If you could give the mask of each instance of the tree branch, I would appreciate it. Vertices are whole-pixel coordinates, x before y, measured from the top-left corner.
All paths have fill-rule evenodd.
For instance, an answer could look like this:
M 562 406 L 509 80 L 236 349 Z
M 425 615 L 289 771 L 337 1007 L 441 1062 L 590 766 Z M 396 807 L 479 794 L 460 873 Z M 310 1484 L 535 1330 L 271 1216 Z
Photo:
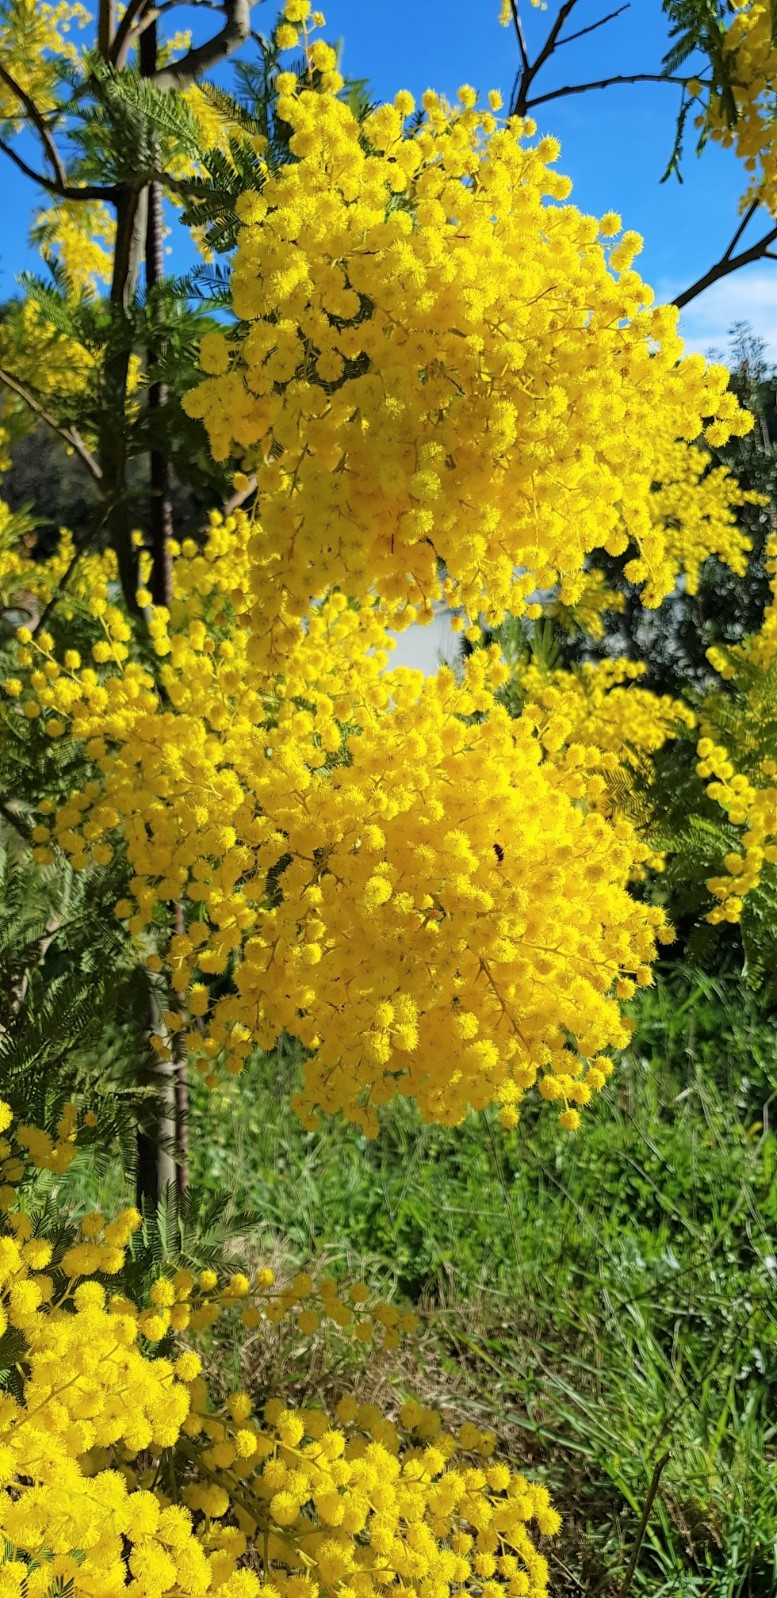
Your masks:
M 590 34 L 617 17 L 630 8 L 630 0 L 625 0 L 624 4 L 595 22 L 572 33 L 563 38 L 558 38 L 556 42 L 556 48 L 566 44 Z
M 62 189 L 68 186 L 67 174 L 60 155 L 49 129 L 41 112 L 33 100 L 4 67 L 0 64 L 0 80 L 5 83 L 24 108 L 40 137 L 53 170 L 55 179 Z
M 532 63 L 526 58 L 516 86 L 516 91 L 510 113 L 521 116 L 525 114 L 528 104 L 528 94 L 532 83 L 545 63 L 553 53 L 558 42 L 558 35 L 578 0 L 564 0 L 536 59 Z M 526 51 L 522 51 L 522 60 Z
M 0 382 L 19 397 L 39 419 L 57 433 L 80 458 L 95 480 L 99 481 L 102 477 L 102 472 L 98 462 L 86 445 L 75 427 L 69 428 L 60 426 L 46 410 L 33 393 L 10 374 L 0 367 Z
M 114 12 L 114 0 L 99 0 L 97 36 L 97 47 L 100 55 L 106 62 L 109 58 L 113 37 L 115 17 Z
M 530 62 L 519 7 L 518 0 L 510 0 L 511 10 L 514 27 L 516 34 L 523 72 L 530 71 Z
M 225 24 L 218 34 L 203 44 L 194 48 L 178 61 L 167 67 L 160 68 L 150 80 L 162 91 L 183 89 L 205 71 L 226 59 L 246 41 L 250 34 L 250 16 L 253 0 L 224 0 Z
M 109 62 L 117 68 L 121 68 L 124 64 L 130 45 L 130 37 L 136 20 L 145 7 L 146 0 L 130 0 L 119 24 L 108 55 Z
M 76 187 L 65 184 L 64 186 L 31 168 L 8 143 L 0 138 L 0 149 L 26 177 L 49 193 L 66 200 L 83 201 L 96 200 L 115 201 L 117 190 L 112 186 L 88 185 Z
M 558 43 L 561 30 L 576 4 L 578 0 L 565 0 L 560 7 L 556 18 L 550 29 L 544 44 L 531 68 L 531 76 L 534 77 L 553 53 Z
M 770 255 L 769 246 L 777 240 L 777 225 L 752 246 L 736 255 L 731 253 L 734 244 L 742 231 L 741 227 L 728 249 L 720 259 L 701 277 L 681 294 L 675 297 L 672 303 L 681 309 L 705 290 L 716 282 L 744 266 Z
M 573 85 L 568 85 L 525 101 L 524 109 L 529 109 L 568 96 L 595 90 L 602 90 L 612 86 L 632 84 L 640 82 L 649 82 L 685 85 L 692 79 L 664 74 L 639 73 L 628 75 L 617 75 L 604 79 Z
M 759 207 L 759 201 L 754 201 L 747 209 L 726 250 L 722 259 L 727 260 L 731 257 L 737 244 L 744 233 L 750 221 L 755 214 Z

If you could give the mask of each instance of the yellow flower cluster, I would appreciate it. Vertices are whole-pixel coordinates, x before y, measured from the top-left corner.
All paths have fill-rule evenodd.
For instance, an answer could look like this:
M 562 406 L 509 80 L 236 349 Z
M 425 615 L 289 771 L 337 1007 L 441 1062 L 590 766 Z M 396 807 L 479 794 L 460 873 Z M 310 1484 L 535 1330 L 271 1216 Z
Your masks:
M 187 1504 L 214 1517 L 223 1516 L 231 1501 L 239 1531 L 223 1530 L 224 1544 L 239 1548 L 264 1539 L 267 1584 L 263 1590 L 275 1598 L 317 1598 L 317 1594 L 337 1591 L 344 1598 L 375 1598 L 379 1593 L 435 1592 L 446 1597 L 477 1585 L 487 1598 L 543 1598 L 548 1591 L 548 1565 L 527 1530 L 533 1521 L 542 1535 L 553 1535 L 561 1524 L 545 1490 L 493 1459 L 495 1437 L 466 1422 L 455 1435 L 443 1429 L 439 1416 L 411 1400 L 400 1409 L 397 1424 L 387 1419 L 377 1406 L 344 1396 L 331 1419 L 320 1409 L 290 1410 L 277 1399 L 266 1404 L 261 1425 L 251 1417 L 248 1395 L 235 1393 L 219 1418 L 197 1412 L 198 1391 L 204 1384 L 193 1383 L 192 1417 L 183 1430 L 196 1436 L 201 1427 L 207 1435 L 198 1457 L 220 1484 L 197 1484 L 184 1494 Z
M 731 471 L 725 465 L 714 465 L 709 452 L 674 441 L 656 452 L 654 468 L 655 485 L 647 503 L 654 527 L 651 540 L 645 539 L 645 552 L 654 542 L 656 554 L 670 570 L 672 588 L 680 574 L 684 572 L 686 591 L 697 594 L 701 567 L 707 558 L 714 555 L 740 577 L 745 574 L 750 541 L 741 530 L 736 513 L 746 504 L 768 504 L 763 495 L 742 489 Z M 636 584 L 649 578 L 649 564 L 644 555 L 626 564 L 625 575 Z M 648 591 L 642 598 L 649 603 Z
M 32 241 L 40 246 L 46 255 L 54 255 L 60 264 L 68 284 L 75 290 L 94 290 L 96 283 L 110 284 L 112 269 L 112 254 L 115 241 L 115 221 L 106 205 L 100 202 L 58 201 L 37 216 L 31 235 Z
M 523 715 L 534 723 L 547 761 L 556 767 L 570 797 L 611 819 L 622 838 L 628 838 L 632 862 L 630 881 L 643 881 L 648 871 L 663 871 L 665 855 L 655 851 L 649 840 L 649 829 L 640 827 L 635 817 L 625 815 L 620 801 L 624 784 L 632 794 L 631 774 L 682 729 L 694 728 L 696 717 L 683 701 L 636 686 L 646 667 L 638 662 L 606 659 L 595 664 L 585 663 L 577 669 L 548 672 L 534 662 L 519 667 L 513 675 L 523 703 Z M 649 985 L 653 977 L 645 964 L 633 977 L 624 973 L 615 986 L 619 998 L 631 998 L 637 985 Z M 670 929 L 658 927 L 658 940 L 663 943 L 672 940 Z
M 596 640 L 602 640 L 605 630 L 605 617 L 608 612 L 621 612 L 625 607 L 625 595 L 609 588 L 603 572 L 597 568 L 584 569 L 564 581 L 554 597 L 544 602 L 542 606 L 543 616 L 555 620 L 565 632 L 572 634 L 579 631 Z
M 33 0 L 4 0 L 0 14 L 0 56 L 7 71 L 24 92 L 33 99 L 40 111 L 50 110 L 55 102 L 57 87 L 62 81 L 66 67 L 75 65 L 80 59 L 79 47 L 67 36 L 73 27 L 84 28 L 91 20 L 90 13 L 82 4 L 67 0 L 52 5 Z M 6 83 L 0 81 L 0 122 L 18 123 L 25 115 L 18 98 Z
M 29 1167 L 62 1175 L 67 1171 L 75 1158 L 78 1115 L 76 1107 L 71 1104 L 65 1106 L 57 1124 L 54 1137 L 44 1130 L 30 1125 L 18 1125 L 13 1136 L 5 1136 L 11 1124 L 11 1112 L 4 1103 L 0 1103 L 0 1215 L 5 1215 L 16 1206 L 18 1199 L 17 1190 Z M 88 1123 L 93 1124 L 94 1117 L 89 1112 Z
M 467 1423 L 454 1435 L 444 1430 L 439 1416 L 410 1400 L 393 1423 L 375 1406 L 344 1396 L 332 1418 L 319 1408 L 295 1411 L 272 1399 L 256 1417 L 248 1393 L 233 1391 L 220 1412 L 209 1401 L 198 1355 L 190 1347 L 163 1359 L 142 1346 L 195 1323 L 175 1316 L 193 1295 L 194 1275 L 184 1270 L 152 1284 L 149 1308 L 139 1311 L 129 1298 L 108 1292 L 94 1274 L 116 1275 L 141 1217 L 129 1209 L 107 1224 L 98 1214 L 82 1221 L 83 1240 L 59 1255 L 48 1238 L 36 1233 L 30 1216 L 17 1209 L 0 1228 L 0 1332 L 13 1331 L 20 1390 L 0 1398 L 0 1590 L 5 1598 L 45 1598 L 56 1587 L 67 1587 L 75 1598 L 109 1598 L 126 1589 L 142 1598 L 318 1598 L 329 1593 L 364 1598 L 387 1592 L 429 1591 L 450 1598 L 477 1583 L 490 1598 L 546 1598 L 549 1570 L 527 1527 L 552 1536 L 561 1523 L 545 1490 L 493 1459 L 495 1437 Z M 299 1277 L 291 1295 L 307 1299 L 311 1280 Z M 0 1103 L 0 1136 L 10 1131 L 11 1111 Z M 205 1271 L 198 1285 L 212 1292 L 216 1273 Z M 368 1290 L 356 1287 L 351 1296 L 360 1303 Z M 259 1558 L 264 1580 L 253 1572 Z
M 546 671 L 533 661 L 517 669 L 516 678 L 524 699 L 524 714 L 534 721 L 546 756 L 560 759 L 567 771 L 577 770 L 579 786 L 569 790 L 576 797 L 599 803 L 604 785 L 596 772 L 613 772 L 633 764 L 641 755 L 657 752 L 680 726 L 694 727 L 696 718 L 685 702 L 635 686 L 646 670 L 644 664 L 623 659 L 607 659 L 594 663 L 586 662 L 575 670 Z
M 777 52 L 774 35 L 773 7 L 769 0 L 729 0 L 735 14 L 723 36 L 723 50 L 728 59 L 736 116 L 734 124 L 729 126 L 722 98 L 711 98 L 707 113 L 711 125 L 712 137 L 726 147 L 733 147 L 751 179 L 744 198 L 745 204 L 756 200 L 777 214 L 777 139 L 775 132 L 777 109 Z
M 252 524 L 240 513 L 224 521 L 215 514 L 205 547 L 186 542 L 177 554 L 172 614 L 149 608 L 149 629 L 160 659 L 158 682 L 130 653 L 130 627 L 110 598 L 111 560 L 92 555 L 73 584 L 71 600 L 92 613 L 97 638 L 88 664 L 72 649 L 55 658 L 51 637 L 20 630 L 17 675 L 4 683 L 12 714 L 29 719 L 31 737 L 77 740 L 94 773 L 59 804 L 44 799 L 33 837 L 42 863 L 56 843 L 78 869 L 126 851 L 130 890 L 116 912 L 168 973 L 193 1021 L 181 1040 L 211 1079 L 218 1058 L 237 1073 L 254 1044 L 270 1049 L 282 1031 L 299 1037 L 309 1052 L 299 1110 L 308 1123 L 318 1109 L 341 1111 L 373 1133 L 379 1107 L 397 1094 L 416 1098 L 425 1117 L 450 1124 L 496 1100 L 511 1124 L 529 1087 L 559 1106 L 569 1128 L 611 1066 L 605 1052 L 628 1042 L 616 985 L 645 978 L 657 936 L 667 937 L 661 912 L 631 899 L 627 885 L 644 851 L 629 827 L 578 801 L 587 786 L 570 752 L 561 765 L 547 757 L 553 734 L 530 713 L 513 719 L 496 697 L 509 674 L 493 650 L 474 653 L 461 680 L 446 668 L 430 679 L 407 669 L 386 670 L 389 640 L 375 612 L 350 608 L 340 594 L 312 608 L 280 675 L 255 664 L 252 635 L 235 620 L 229 596 L 242 589 L 251 566 Z M 187 905 L 187 927 L 166 945 L 170 901 Z M 214 1002 L 209 979 L 228 973 L 229 985 Z M 182 1018 L 171 1008 L 165 1027 L 181 1030 Z
M 253 651 L 278 661 L 292 644 L 310 604 L 335 587 L 362 603 L 377 595 L 392 627 L 430 619 L 437 599 L 496 624 L 507 612 L 537 611 L 532 595 L 579 571 L 590 549 L 635 550 L 648 604 L 657 605 L 673 585 L 677 562 L 648 508 L 656 458 L 673 439 L 694 440 L 705 427 L 715 443 L 753 425 L 727 387 L 728 373 L 694 355 L 683 361 L 674 308 L 650 308 L 652 294 L 632 268 L 642 240 L 628 231 L 610 246 L 621 220 L 611 214 L 598 222 L 566 204 L 570 183 L 552 169 L 560 148 L 550 137 L 530 145 L 534 125 L 476 109 L 474 90 L 462 88 L 456 111 L 428 92 L 422 126 L 407 130 L 413 99 L 404 92 L 360 122 L 340 98 L 287 74 L 279 79 L 278 114 L 291 126 L 292 163 L 267 172 L 261 188 L 237 202 L 242 225 L 232 279 L 233 306 L 247 332 L 210 333 L 200 347 L 205 378 L 185 401 L 190 414 L 203 419 L 217 460 L 235 450 L 259 480 L 246 609 L 254 627 Z M 326 44 L 309 51 L 326 68 Z
M 214 1269 L 201 1270 L 197 1276 L 188 1269 L 178 1270 L 170 1280 L 161 1277 L 152 1286 L 149 1305 L 139 1313 L 127 1300 L 126 1312 L 137 1315 L 139 1329 L 147 1343 L 158 1342 L 170 1333 L 198 1333 L 211 1329 L 226 1311 L 238 1311 L 241 1325 L 249 1331 L 292 1323 L 302 1335 L 309 1336 L 328 1326 L 347 1329 L 357 1342 L 389 1350 L 398 1349 L 403 1337 L 417 1329 L 417 1317 L 410 1312 L 401 1312 L 395 1305 L 375 1297 L 362 1281 L 344 1288 L 332 1278 L 315 1279 L 305 1272 L 299 1272 L 284 1286 L 276 1284 L 274 1271 L 262 1266 L 251 1278 L 242 1271 L 233 1271 L 223 1283 Z M 97 1212 L 81 1224 L 86 1240 L 69 1251 L 67 1263 L 72 1274 L 85 1275 L 117 1269 L 112 1255 L 106 1256 L 106 1239 L 110 1246 L 111 1228 Z

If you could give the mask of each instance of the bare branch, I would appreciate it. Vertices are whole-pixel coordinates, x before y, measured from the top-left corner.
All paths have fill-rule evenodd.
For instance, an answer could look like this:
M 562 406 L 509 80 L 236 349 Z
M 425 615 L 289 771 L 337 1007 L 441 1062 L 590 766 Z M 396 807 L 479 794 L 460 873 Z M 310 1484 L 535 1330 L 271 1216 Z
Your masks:
M 736 255 L 731 253 L 735 239 L 721 258 L 701 277 L 681 294 L 675 297 L 673 302 L 678 308 L 682 308 L 713 284 L 744 266 L 770 256 L 769 246 L 777 240 L 777 225 L 750 247 Z M 735 238 L 741 235 L 741 226 Z
M 99 481 L 102 477 L 102 472 L 98 462 L 86 445 L 75 427 L 61 427 L 47 411 L 31 390 L 22 384 L 4 369 L 0 368 L 0 383 L 16 394 L 28 407 L 35 414 L 53 430 L 76 452 L 95 479 Z
M 62 185 L 31 168 L 8 143 L 0 138 L 0 149 L 24 175 L 47 192 L 67 200 L 83 201 L 96 200 L 114 201 L 116 197 L 116 188 L 107 186 L 90 185 L 78 186 Z
M 52 182 L 36 172 L 4 141 L 0 138 L 0 150 L 7 155 L 23 174 L 50 192 L 59 192 L 57 186 Z
M 724 260 L 730 259 L 736 246 L 744 233 L 750 221 L 755 214 L 759 207 L 759 201 L 754 201 L 747 209 L 744 214 L 741 222 L 737 228 L 723 256 Z
M 247 40 L 250 34 L 250 16 L 253 0 L 224 0 L 223 8 L 226 20 L 223 28 L 210 40 L 192 49 L 177 62 L 159 69 L 150 80 L 161 90 L 181 90 L 204 72 L 227 58 Z
M 135 26 L 136 20 L 147 4 L 147 0 L 129 0 L 118 27 L 107 57 L 113 66 L 119 68 L 123 66 L 131 43 L 131 35 Z
M 538 55 L 533 63 L 526 59 L 523 69 L 519 77 L 511 110 L 512 114 L 524 115 L 528 105 L 528 94 L 532 83 L 546 62 L 553 53 L 557 45 L 560 32 L 578 0 L 563 0 L 554 22 Z
M 560 7 L 556 18 L 550 29 L 544 44 L 531 68 L 532 77 L 536 76 L 542 67 L 552 54 L 557 46 L 562 28 L 577 3 L 577 0 L 565 0 Z
M 522 65 L 522 69 L 525 73 L 530 70 L 530 63 L 522 21 L 520 14 L 518 0 L 510 0 L 511 11 Z
M 648 82 L 675 84 L 684 86 L 692 79 L 664 74 L 638 73 L 629 75 L 617 75 L 605 79 L 573 85 L 567 85 L 526 101 L 523 109 L 528 109 L 568 96 L 595 90 L 602 90 L 612 86 Z
M 4 82 L 24 108 L 40 137 L 54 173 L 55 178 L 61 189 L 68 186 L 67 174 L 60 155 L 50 131 L 40 110 L 33 100 L 4 67 L 0 64 L 0 81 Z
M 606 25 L 610 21 L 615 19 L 630 8 L 630 0 L 625 0 L 625 3 L 621 5 L 615 10 L 593 23 L 557 40 L 557 47 L 570 43 L 587 35 Z

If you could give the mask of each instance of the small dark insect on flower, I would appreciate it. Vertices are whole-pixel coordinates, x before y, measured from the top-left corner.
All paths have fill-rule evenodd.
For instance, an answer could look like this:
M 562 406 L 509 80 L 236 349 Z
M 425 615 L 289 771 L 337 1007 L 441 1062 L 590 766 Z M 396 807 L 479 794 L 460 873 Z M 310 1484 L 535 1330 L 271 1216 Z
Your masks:
M 495 842 L 493 846 L 494 851 L 500 864 L 504 861 L 504 850 L 500 844 Z

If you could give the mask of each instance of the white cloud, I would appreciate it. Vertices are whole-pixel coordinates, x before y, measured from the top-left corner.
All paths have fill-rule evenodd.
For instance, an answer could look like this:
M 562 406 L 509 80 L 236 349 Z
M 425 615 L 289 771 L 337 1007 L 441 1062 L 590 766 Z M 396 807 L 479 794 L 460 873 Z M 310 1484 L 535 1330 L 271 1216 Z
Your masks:
M 688 350 L 708 354 L 711 349 L 726 356 L 729 351 L 729 331 L 735 322 L 747 322 L 754 333 L 766 342 L 768 358 L 777 363 L 777 268 L 765 263 L 748 269 L 742 269 L 718 281 L 688 304 L 681 313 L 681 328 Z M 678 291 L 679 285 L 663 285 L 659 297 L 669 298 Z

